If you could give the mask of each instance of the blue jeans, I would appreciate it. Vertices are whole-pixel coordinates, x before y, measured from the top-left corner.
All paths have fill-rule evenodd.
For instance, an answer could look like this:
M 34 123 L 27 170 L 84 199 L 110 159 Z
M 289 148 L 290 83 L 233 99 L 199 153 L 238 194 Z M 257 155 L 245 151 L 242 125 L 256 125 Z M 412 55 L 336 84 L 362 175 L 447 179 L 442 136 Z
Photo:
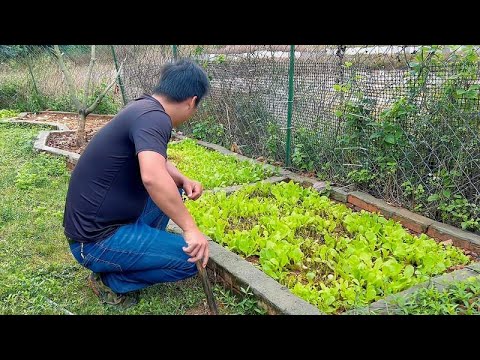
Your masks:
M 189 257 L 181 248 L 187 245 L 182 236 L 170 233 L 165 231 L 169 218 L 157 207 L 150 197 L 141 215 L 135 223 L 123 225 L 111 236 L 103 240 L 91 243 L 75 243 L 70 246 L 72 254 L 80 264 L 96 273 L 100 273 L 103 283 L 117 293 L 126 293 L 131 291 L 138 290 L 157 283 L 178 281 L 195 275 L 197 271 L 195 263 L 187 262 Z

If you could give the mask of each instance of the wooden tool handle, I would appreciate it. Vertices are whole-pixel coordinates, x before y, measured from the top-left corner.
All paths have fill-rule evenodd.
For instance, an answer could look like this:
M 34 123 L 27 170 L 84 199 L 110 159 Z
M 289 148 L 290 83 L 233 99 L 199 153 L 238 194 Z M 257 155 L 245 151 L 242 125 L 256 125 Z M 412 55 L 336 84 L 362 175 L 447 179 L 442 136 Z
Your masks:
M 196 264 L 200 278 L 201 278 L 203 287 L 206 295 L 207 297 L 207 301 L 211 314 L 216 315 L 218 315 L 218 312 L 216 304 L 210 284 L 207 273 L 205 268 L 202 267 L 201 260 L 197 260 Z

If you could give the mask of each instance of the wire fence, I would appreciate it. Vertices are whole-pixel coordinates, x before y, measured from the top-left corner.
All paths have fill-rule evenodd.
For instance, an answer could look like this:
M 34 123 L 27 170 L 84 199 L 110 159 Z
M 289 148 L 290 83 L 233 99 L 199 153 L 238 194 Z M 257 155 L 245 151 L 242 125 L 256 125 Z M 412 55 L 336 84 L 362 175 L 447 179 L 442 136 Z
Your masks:
M 158 81 L 160 66 L 174 58 L 191 57 L 204 67 L 211 81 L 211 92 L 202 103 L 196 117 L 181 129 L 186 133 L 197 138 L 222 145 L 245 155 L 283 165 L 312 174 L 340 185 L 353 185 L 378 197 L 438 220 L 480 233 L 480 164 L 479 59 L 477 46 L 365 46 L 330 45 L 326 46 L 254 45 L 181 45 L 98 46 L 98 71 L 95 81 L 98 87 L 115 73 L 113 53 L 120 64 L 125 59 L 121 79 L 123 84 L 112 91 L 110 105 L 117 109 L 123 104 L 121 93 L 123 88 L 126 102 L 145 92 L 151 92 Z M 33 92 L 33 78 L 41 94 L 51 93 L 59 97 L 67 94 L 61 74 L 51 58 L 33 55 L 31 72 L 27 61 L 0 61 L 0 107 L 5 107 L 1 100 L 10 96 L 3 93 L 6 78 L 18 76 L 27 95 Z M 71 68 L 76 71 L 80 87 L 89 61 L 89 52 L 75 49 L 68 56 Z

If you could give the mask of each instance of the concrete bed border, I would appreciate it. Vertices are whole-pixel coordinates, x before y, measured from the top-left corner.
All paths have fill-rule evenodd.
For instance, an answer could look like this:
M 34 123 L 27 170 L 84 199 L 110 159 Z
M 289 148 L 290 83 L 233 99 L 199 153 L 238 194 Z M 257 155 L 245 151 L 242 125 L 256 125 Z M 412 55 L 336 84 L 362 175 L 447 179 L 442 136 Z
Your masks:
M 319 309 L 293 294 L 289 290 L 242 258 L 213 241 L 209 238 L 211 254 L 208 266 L 209 273 L 215 280 L 219 279 L 234 291 L 239 292 L 241 287 L 249 287 L 261 305 L 269 314 L 302 315 L 322 315 Z M 480 236 L 428 218 L 399 207 L 395 207 L 366 193 L 346 187 L 331 186 L 330 197 L 337 201 L 348 204 L 358 210 L 362 209 L 371 212 L 377 212 L 388 218 L 399 221 L 402 225 L 416 233 L 425 233 L 438 241 L 452 240 L 455 246 L 480 254 Z M 50 147 L 46 145 L 49 134 L 70 131 L 66 126 L 55 123 L 23 120 L 17 120 L 28 113 L 20 113 L 17 118 L 5 120 L 9 122 L 56 126 L 57 131 L 41 131 L 34 145 L 35 150 L 47 152 L 66 157 L 69 168 L 72 169 L 80 158 L 79 154 Z M 392 296 L 405 296 L 419 288 L 427 286 L 432 282 L 436 284 L 444 279 L 463 279 L 462 274 L 479 274 L 477 262 L 468 267 L 433 278 L 428 282 L 419 284 Z M 297 174 L 279 167 L 279 176 L 271 177 L 261 181 L 274 183 L 286 180 L 292 180 L 306 187 L 313 187 L 317 189 L 320 182 L 315 179 Z M 231 151 L 219 145 L 213 144 L 199 140 L 193 139 L 197 144 L 227 155 L 234 156 L 240 160 L 252 162 L 261 165 L 265 168 L 272 169 L 276 167 Z M 371 304 L 366 308 L 353 309 L 341 314 L 356 314 L 366 309 L 382 311 L 388 305 L 389 297 Z M 219 188 L 215 188 L 210 191 L 224 191 L 230 193 L 250 184 L 245 184 Z M 170 222 L 168 228 L 172 232 L 181 233 L 181 229 L 174 223 Z M 192 139 L 186 136 L 176 134 L 179 139 Z M 478 270 L 469 269 L 473 266 Z

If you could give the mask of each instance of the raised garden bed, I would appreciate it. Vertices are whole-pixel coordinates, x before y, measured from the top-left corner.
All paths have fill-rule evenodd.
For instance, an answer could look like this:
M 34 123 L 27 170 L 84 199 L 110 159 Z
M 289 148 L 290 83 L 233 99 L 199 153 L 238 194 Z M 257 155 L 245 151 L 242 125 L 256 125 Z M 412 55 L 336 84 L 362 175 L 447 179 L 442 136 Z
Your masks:
M 184 139 L 169 144 L 168 155 L 170 161 L 175 164 L 180 171 L 187 176 L 201 182 L 205 189 L 209 189 L 256 182 L 279 174 L 279 170 L 271 166 L 247 161 L 243 161 L 232 155 L 225 155 L 220 153 L 196 144 L 195 140 L 191 139 Z
M 245 187 L 228 195 L 224 192 L 206 194 L 196 202 L 187 201 L 187 205 L 203 232 L 222 245 L 244 257 L 257 267 L 287 287 L 295 294 L 316 306 L 324 313 L 340 313 L 346 310 L 365 305 L 424 281 L 430 277 L 469 263 L 473 260 L 461 250 L 449 244 L 440 244 L 424 234 L 417 236 L 411 234 L 397 222 L 364 211 L 356 212 L 341 203 L 336 203 L 312 189 L 303 187 L 293 182 L 284 182 L 276 184 L 262 183 Z
M 79 148 L 76 144 L 75 132 L 77 128 L 78 114 L 69 112 L 61 112 L 43 111 L 45 112 L 33 113 L 22 113 L 18 119 L 31 122 L 46 123 L 54 123 L 62 125 L 62 132 L 53 132 L 48 136 L 46 144 L 47 146 L 79 154 L 83 152 L 85 146 Z M 96 132 L 112 119 L 114 115 L 106 115 L 90 114 L 87 118 L 85 129 L 87 143 L 94 136 Z

